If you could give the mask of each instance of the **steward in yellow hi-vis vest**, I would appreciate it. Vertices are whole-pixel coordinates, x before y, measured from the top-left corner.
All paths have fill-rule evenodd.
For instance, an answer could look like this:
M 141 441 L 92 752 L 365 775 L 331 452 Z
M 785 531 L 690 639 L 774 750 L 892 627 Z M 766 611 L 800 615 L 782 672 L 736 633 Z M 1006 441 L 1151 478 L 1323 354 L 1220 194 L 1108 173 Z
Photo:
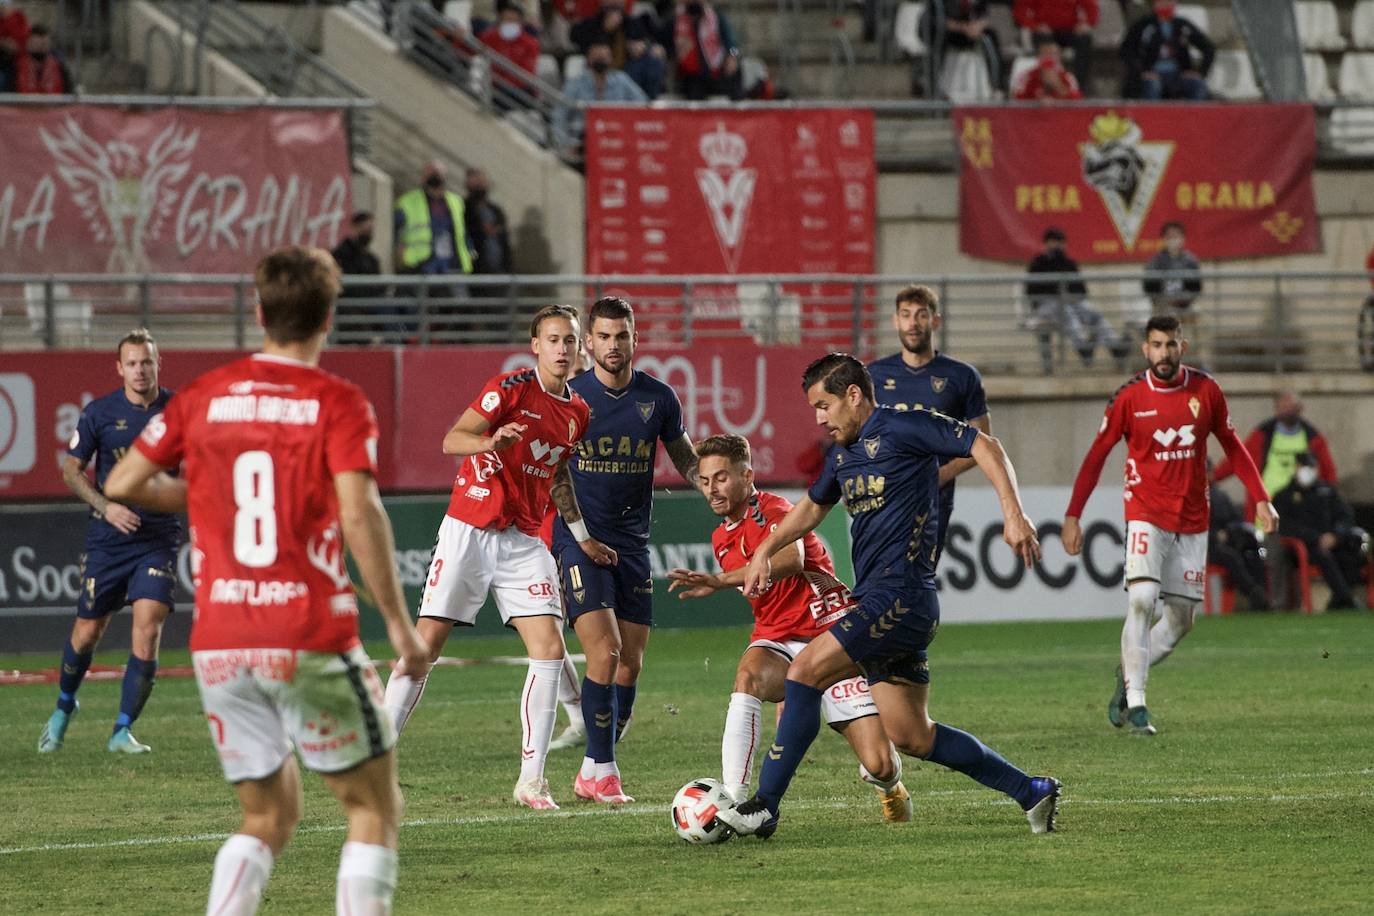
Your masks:
M 443 169 L 437 162 L 427 165 L 422 176 L 425 187 L 414 189 L 400 196 L 395 203 L 395 226 L 396 264 L 399 271 L 428 274 L 447 273 L 472 273 L 473 262 L 465 234 L 464 203 L 458 195 L 446 189 Z

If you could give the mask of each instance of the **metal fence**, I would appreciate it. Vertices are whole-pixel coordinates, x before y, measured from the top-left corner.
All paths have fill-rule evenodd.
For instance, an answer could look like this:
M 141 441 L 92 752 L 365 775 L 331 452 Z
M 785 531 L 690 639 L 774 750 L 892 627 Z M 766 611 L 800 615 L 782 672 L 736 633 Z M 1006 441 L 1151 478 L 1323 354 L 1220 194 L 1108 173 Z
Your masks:
M 1374 304 L 1369 275 L 1357 272 L 1263 272 L 1205 271 L 1202 294 L 1185 310 L 1173 310 L 1150 301 L 1139 272 L 1033 276 L 1039 284 L 1082 278 L 1089 294 L 1082 300 L 1027 296 L 1025 274 L 904 277 L 890 276 L 390 276 L 346 278 L 333 336 L 337 345 L 389 345 L 520 344 L 527 339 L 527 320 L 540 306 L 557 301 L 581 304 L 614 292 L 634 302 L 641 339 L 649 347 L 685 347 L 705 340 L 744 339 L 762 344 L 844 349 L 868 356 L 897 346 L 890 318 L 895 291 L 912 281 L 934 286 L 943 300 L 937 346 L 971 360 L 989 374 L 1115 372 L 1134 362 L 1140 330 L 1153 312 L 1176 311 L 1181 317 L 1196 361 L 1218 370 L 1269 372 L 1374 370 Z M 0 350 L 104 347 L 135 325 L 150 326 L 165 346 L 183 348 L 255 347 L 262 339 L 253 318 L 254 294 L 249 276 L 0 276 Z

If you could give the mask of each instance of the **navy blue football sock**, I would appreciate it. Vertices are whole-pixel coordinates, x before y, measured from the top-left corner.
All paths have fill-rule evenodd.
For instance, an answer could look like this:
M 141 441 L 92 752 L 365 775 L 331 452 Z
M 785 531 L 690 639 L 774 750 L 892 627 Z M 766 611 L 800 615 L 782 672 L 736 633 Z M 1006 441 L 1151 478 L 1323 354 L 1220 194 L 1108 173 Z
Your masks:
M 775 814 L 792 778 L 819 730 L 820 721 L 819 717 L 823 691 L 788 678 L 785 684 L 784 709 L 773 743 L 766 755 L 762 769 L 757 797 Z
M 615 740 L 619 740 L 631 717 L 636 695 L 636 685 L 627 685 L 615 684 L 614 689 L 616 695 L 617 717 Z
M 600 684 L 584 676 L 582 684 L 581 708 L 587 735 L 587 755 L 596 763 L 614 762 L 614 724 L 616 720 L 616 695 L 612 686 Z
M 59 677 L 59 696 L 57 702 L 57 708 L 70 714 L 75 708 L 76 703 L 75 696 L 92 662 L 92 654 L 77 654 L 69 640 L 64 646 Z
M 935 739 L 928 760 L 962 773 L 990 788 L 1003 792 L 1017 801 L 1024 809 L 1030 807 L 1032 795 L 1031 777 L 1012 765 L 994 750 L 986 746 L 976 737 L 959 729 L 937 723 L 935 727 Z
M 131 725 L 139 716 L 153 688 L 158 664 L 157 660 L 145 660 L 131 654 L 128 659 L 122 683 L 120 707 L 120 711 L 114 727 L 114 731 Z

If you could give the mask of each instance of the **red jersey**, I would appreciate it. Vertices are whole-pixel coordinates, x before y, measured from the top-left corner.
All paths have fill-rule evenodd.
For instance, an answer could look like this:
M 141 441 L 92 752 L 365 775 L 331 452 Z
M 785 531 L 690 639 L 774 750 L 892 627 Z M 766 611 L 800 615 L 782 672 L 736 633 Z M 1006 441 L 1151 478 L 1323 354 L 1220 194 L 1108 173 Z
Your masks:
M 817 535 L 811 531 L 803 538 L 804 562 L 802 573 L 777 580 L 761 597 L 749 599 L 756 621 L 751 640 L 767 639 L 776 641 L 813 639 L 854 607 L 849 588 L 837 579 L 831 559 Z M 723 571 L 728 572 L 746 566 L 755 554 L 757 548 L 793 506 L 783 497 L 768 492 L 757 492 L 752 496 L 745 516 L 738 522 L 723 521 L 712 535 L 713 551 Z
M 187 484 L 196 608 L 190 644 L 193 651 L 247 648 L 278 648 L 341 653 L 358 643 L 357 605 L 345 564 L 334 476 L 353 470 L 376 474 L 377 423 L 371 406 L 358 386 L 299 361 L 259 354 L 205 373 L 170 401 L 164 413 L 151 420 L 134 446 L 151 461 L 168 469 L 180 464 Z
M 546 392 L 534 368 L 493 376 L 469 407 L 489 421 L 491 430 L 514 421 L 528 426 L 518 442 L 498 452 L 486 452 L 466 457 L 458 469 L 447 514 L 479 529 L 501 530 L 513 526 L 525 533 L 537 537 L 549 506 L 553 472 L 566 460 L 589 423 L 590 411 L 585 401 L 569 387 L 566 397 Z
M 1080 469 L 1066 515 L 1078 517 L 1096 484 L 1106 459 L 1118 440 L 1125 438 L 1128 450 L 1124 476 L 1125 520 L 1145 522 L 1171 532 L 1186 534 L 1206 532 L 1209 526 L 1209 494 L 1206 464 L 1208 435 L 1215 435 L 1255 500 L 1268 500 L 1253 461 L 1237 436 L 1222 389 L 1207 373 L 1181 365 L 1172 384 L 1162 382 L 1150 371 L 1139 374 L 1116 392 L 1109 404 L 1096 437 Z

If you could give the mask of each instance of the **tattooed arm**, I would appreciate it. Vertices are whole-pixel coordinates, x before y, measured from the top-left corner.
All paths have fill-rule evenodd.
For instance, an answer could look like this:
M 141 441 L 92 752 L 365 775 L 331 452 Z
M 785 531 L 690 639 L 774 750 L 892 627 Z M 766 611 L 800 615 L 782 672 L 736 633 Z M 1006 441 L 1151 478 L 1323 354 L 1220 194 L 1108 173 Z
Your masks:
M 680 437 L 666 446 L 666 450 L 675 467 L 687 482 L 694 487 L 697 485 L 697 475 L 698 459 L 689 435 L 685 433 Z
M 574 490 L 568 463 L 565 459 L 554 474 L 551 490 L 551 498 L 560 515 L 585 553 L 598 565 L 615 565 L 618 559 L 615 551 L 590 535 L 585 524 Z

